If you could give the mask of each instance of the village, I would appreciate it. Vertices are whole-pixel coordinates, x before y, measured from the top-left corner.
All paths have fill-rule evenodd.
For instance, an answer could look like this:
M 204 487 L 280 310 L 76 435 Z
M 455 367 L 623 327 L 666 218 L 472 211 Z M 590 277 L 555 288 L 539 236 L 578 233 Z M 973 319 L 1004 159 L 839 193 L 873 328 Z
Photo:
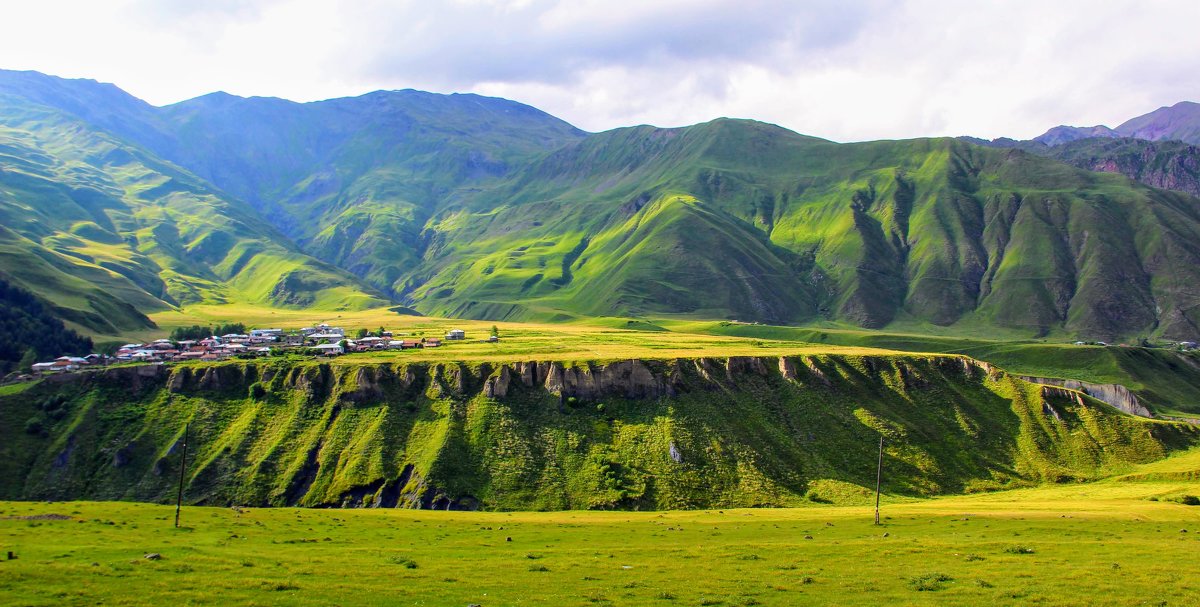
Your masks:
M 217 361 L 235 357 L 240 358 L 268 357 L 287 353 L 320 357 L 334 357 L 350 353 L 442 347 L 444 342 L 465 341 L 467 336 L 463 329 L 452 329 L 441 338 L 436 337 L 398 336 L 391 331 L 381 328 L 373 333 L 361 328 L 354 337 L 348 337 L 342 327 L 320 324 L 292 331 L 276 328 L 252 329 L 245 333 L 230 333 L 218 336 L 214 335 L 200 339 L 160 339 L 147 343 L 132 343 L 122 345 L 111 354 L 89 354 L 85 356 L 61 356 L 51 361 L 34 363 L 30 370 L 36 375 L 73 372 L 95 367 L 121 363 L 173 363 L 191 361 Z M 494 329 L 484 341 L 499 342 L 498 332 Z

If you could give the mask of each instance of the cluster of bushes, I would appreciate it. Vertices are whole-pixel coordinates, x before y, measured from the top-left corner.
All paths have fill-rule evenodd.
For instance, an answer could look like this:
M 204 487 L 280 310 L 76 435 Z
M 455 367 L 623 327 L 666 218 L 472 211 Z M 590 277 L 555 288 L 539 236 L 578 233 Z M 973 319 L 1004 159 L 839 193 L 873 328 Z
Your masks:
M 69 411 L 68 400 L 63 395 L 51 395 L 37 404 L 39 413 L 25 421 L 25 433 L 45 438 L 49 436 L 49 428 L 52 424 L 64 418 Z
M 190 327 L 178 327 L 173 330 L 169 337 L 172 341 L 195 340 L 200 340 L 212 336 L 219 336 L 229 334 L 245 334 L 246 330 L 245 323 L 230 323 L 204 327 L 199 325 L 194 325 Z

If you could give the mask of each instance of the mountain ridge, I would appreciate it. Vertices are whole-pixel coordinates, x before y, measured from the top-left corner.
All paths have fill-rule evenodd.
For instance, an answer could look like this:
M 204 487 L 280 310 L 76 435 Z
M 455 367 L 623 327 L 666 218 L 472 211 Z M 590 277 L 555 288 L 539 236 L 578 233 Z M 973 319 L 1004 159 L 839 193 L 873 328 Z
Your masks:
M 1119 138 L 1123 137 L 1153 141 L 1175 140 L 1195 145 L 1200 144 L 1200 104 L 1189 101 L 1181 101 L 1169 106 L 1163 106 L 1146 114 L 1129 119 L 1114 128 L 1101 125 L 1089 127 L 1079 127 L 1064 125 L 1053 127 L 1043 134 L 1030 140 L 1052 146 L 1078 140 L 1097 137 L 1106 138 Z
M 94 82 L 78 86 L 52 77 L 0 72 L 0 145 L 9 142 L 11 171 L 0 172 L 0 186 L 34 177 L 45 185 L 0 203 L 6 225 L 22 226 L 16 251 L 45 250 L 95 264 L 99 250 L 125 292 L 153 298 L 137 305 L 148 310 L 206 301 L 338 308 L 398 301 L 426 313 L 480 318 L 557 319 L 604 315 L 685 315 L 782 323 L 848 322 L 871 329 L 909 321 L 976 331 L 991 327 L 1036 336 L 1063 334 L 1098 338 L 1199 336 L 1200 201 L 1014 150 L 991 149 L 943 137 L 839 144 L 753 120 L 720 119 L 670 130 L 644 125 L 588 134 L 531 106 L 497 98 L 398 91 L 306 103 L 216 94 L 157 108 Z M 75 182 L 107 184 L 108 199 L 69 223 L 37 211 L 52 188 Z

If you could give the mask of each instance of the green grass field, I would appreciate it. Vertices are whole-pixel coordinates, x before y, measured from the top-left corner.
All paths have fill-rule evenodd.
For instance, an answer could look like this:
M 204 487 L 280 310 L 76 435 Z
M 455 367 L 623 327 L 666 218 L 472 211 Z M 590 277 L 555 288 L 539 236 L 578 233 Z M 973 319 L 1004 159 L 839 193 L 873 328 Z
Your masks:
M 882 526 L 873 526 L 870 507 L 816 506 L 801 509 L 649 512 L 477 513 L 392 510 L 229 509 L 184 507 L 182 529 L 174 530 L 171 506 L 122 503 L 0 503 L 0 550 L 16 552 L 17 560 L 0 561 L 0 593 L 5 604 L 58 605 L 244 604 L 249 605 L 794 605 L 798 604 L 1113 605 L 1195 605 L 1200 598 L 1200 581 L 1192 575 L 1200 545 L 1200 509 L 1174 500 L 1200 493 L 1199 449 L 1151 464 L 1129 475 L 1099 482 L 927 500 L 884 500 Z M 146 560 L 147 553 L 161 553 L 162 560 Z
M 192 306 L 181 312 L 167 312 L 153 316 L 154 320 L 163 328 L 242 321 L 248 327 L 277 327 L 291 329 L 323 323 L 344 327 L 349 334 L 359 327 L 373 330 L 383 327 L 406 336 L 441 337 L 450 329 L 459 328 L 466 331 L 468 339 L 462 342 L 445 342 L 442 348 L 352 355 L 341 360 L 379 361 L 383 360 L 496 362 L 530 360 L 589 360 L 598 361 L 640 358 L 658 359 L 679 357 L 772 355 L 813 353 L 848 354 L 886 353 L 882 348 L 801 343 L 791 340 L 708 334 L 686 331 L 666 331 L 652 324 L 624 319 L 603 319 L 590 323 L 562 324 L 465 320 L 397 314 L 385 308 L 341 312 L 293 311 L 250 306 L 223 305 L 219 306 Z M 502 339 L 496 343 L 483 342 L 495 325 Z

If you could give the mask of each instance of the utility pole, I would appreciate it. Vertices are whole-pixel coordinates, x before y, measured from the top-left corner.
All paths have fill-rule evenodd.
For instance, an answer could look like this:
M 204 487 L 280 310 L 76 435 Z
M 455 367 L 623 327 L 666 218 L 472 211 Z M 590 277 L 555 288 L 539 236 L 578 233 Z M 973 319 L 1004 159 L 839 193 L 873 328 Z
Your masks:
M 175 518 L 175 527 L 179 529 L 180 523 L 180 515 L 185 474 L 190 422 L 185 424 L 185 431 L 183 439 L 177 499 L 177 506 Z
M 877 471 L 876 496 L 875 507 L 875 518 L 874 525 L 880 525 L 880 492 L 882 472 L 883 451 L 884 443 L 884 436 L 881 434 L 880 438 Z

